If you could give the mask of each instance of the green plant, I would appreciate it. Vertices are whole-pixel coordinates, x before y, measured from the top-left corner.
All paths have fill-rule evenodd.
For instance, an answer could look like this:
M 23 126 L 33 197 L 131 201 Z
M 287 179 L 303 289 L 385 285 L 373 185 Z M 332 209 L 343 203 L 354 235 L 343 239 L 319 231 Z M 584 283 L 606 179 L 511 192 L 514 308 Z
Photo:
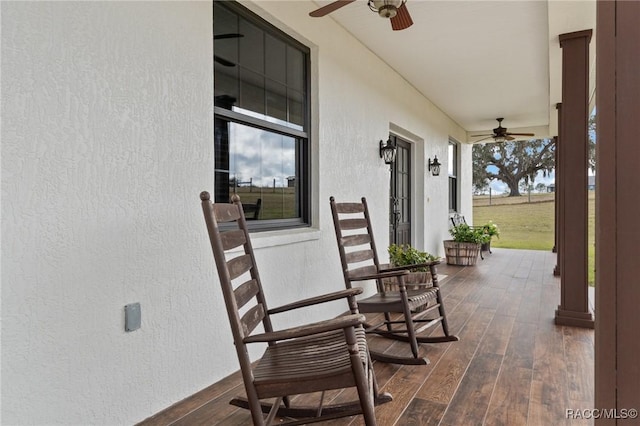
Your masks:
M 449 231 L 453 238 L 454 242 L 469 243 L 476 243 L 478 244 L 487 243 L 491 240 L 491 236 L 484 233 L 482 228 L 473 228 L 465 224 L 463 224 L 452 227 Z
M 392 244 L 388 249 L 391 264 L 394 266 L 401 266 L 425 263 L 431 261 L 438 260 L 438 257 L 427 252 L 420 251 L 410 245 L 400 245 Z M 426 272 L 428 268 L 417 268 L 415 271 Z
M 491 237 L 495 236 L 499 238 L 500 233 L 499 229 L 497 225 L 491 221 L 489 221 L 489 222 L 482 226 L 483 233 L 490 236 Z

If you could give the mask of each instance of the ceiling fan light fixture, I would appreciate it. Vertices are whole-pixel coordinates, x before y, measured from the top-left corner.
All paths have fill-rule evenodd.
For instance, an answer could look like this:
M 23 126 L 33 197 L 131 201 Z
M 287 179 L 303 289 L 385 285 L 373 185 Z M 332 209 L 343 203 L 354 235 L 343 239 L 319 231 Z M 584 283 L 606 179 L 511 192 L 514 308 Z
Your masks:
M 386 5 L 381 7 L 378 11 L 379 16 L 385 18 L 392 18 L 396 16 L 397 14 L 397 9 L 393 6 Z
M 498 143 L 502 143 L 506 141 L 506 137 L 502 135 L 498 135 L 494 137 L 495 142 Z
M 392 18 L 396 16 L 398 9 L 407 0 L 369 0 L 368 5 L 372 11 L 377 12 L 380 17 L 387 18 Z

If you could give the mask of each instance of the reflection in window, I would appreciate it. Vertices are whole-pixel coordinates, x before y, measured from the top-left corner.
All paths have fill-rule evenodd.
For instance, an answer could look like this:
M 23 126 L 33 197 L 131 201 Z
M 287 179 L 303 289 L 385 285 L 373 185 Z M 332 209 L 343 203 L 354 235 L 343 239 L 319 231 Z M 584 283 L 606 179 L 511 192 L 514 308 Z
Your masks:
M 215 133 L 215 152 L 216 156 L 215 183 L 215 202 L 229 202 L 232 194 L 239 194 L 243 204 L 255 204 L 261 206 L 255 215 L 247 215 L 247 219 L 288 219 L 300 217 L 296 172 L 298 168 L 299 141 L 295 138 L 217 118 Z

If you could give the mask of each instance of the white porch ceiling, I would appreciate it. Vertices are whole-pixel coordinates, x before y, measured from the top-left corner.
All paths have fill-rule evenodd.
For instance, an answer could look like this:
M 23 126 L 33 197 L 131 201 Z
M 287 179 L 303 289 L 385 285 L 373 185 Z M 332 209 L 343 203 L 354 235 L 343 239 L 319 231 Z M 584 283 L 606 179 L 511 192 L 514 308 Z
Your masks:
M 408 0 L 407 6 L 415 24 L 403 31 L 392 31 L 389 22 L 369 10 L 365 0 L 358 0 L 320 19 L 334 19 L 409 82 L 470 134 L 487 133 L 497 125 L 495 118 L 504 116 L 503 126 L 514 132 L 534 131 L 538 137 L 555 136 L 557 127 L 555 104 L 561 101 L 561 51 L 558 41 L 558 34 L 595 28 L 595 0 L 558 1 L 528 0 L 487 1 L 481 0 L 456 1 Z M 591 60 L 595 55 L 595 36 L 594 32 Z M 319 8 L 331 1 L 315 1 Z

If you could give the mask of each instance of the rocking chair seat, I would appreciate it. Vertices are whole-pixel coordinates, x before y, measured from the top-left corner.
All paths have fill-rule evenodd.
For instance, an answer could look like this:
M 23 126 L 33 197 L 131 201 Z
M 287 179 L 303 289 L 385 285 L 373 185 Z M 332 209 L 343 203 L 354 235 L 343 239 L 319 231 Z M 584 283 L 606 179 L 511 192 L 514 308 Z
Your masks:
M 400 291 L 388 291 L 377 293 L 371 296 L 358 301 L 360 312 L 364 313 L 389 312 L 396 312 L 400 313 L 404 312 L 404 304 Z M 429 288 L 431 289 L 406 290 L 408 305 L 412 311 L 425 306 L 431 303 L 437 303 L 437 288 Z
M 320 336 L 316 335 L 311 338 L 301 338 L 282 342 L 269 346 L 253 371 L 254 375 L 254 383 L 260 398 L 267 398 L 280 395 L 278 384 L 286 387 L 292 393 L 305 393 L 325 390 L 329 388 L 341 388 L 355 386 L 352 373 L 352 366 L 348 352 L 345 347 L 345 339 L 342 330 L 324 333 Z M 367 347 L 364 330 L 360 327 L 356 332 L 361 357 L 366 357 Z

